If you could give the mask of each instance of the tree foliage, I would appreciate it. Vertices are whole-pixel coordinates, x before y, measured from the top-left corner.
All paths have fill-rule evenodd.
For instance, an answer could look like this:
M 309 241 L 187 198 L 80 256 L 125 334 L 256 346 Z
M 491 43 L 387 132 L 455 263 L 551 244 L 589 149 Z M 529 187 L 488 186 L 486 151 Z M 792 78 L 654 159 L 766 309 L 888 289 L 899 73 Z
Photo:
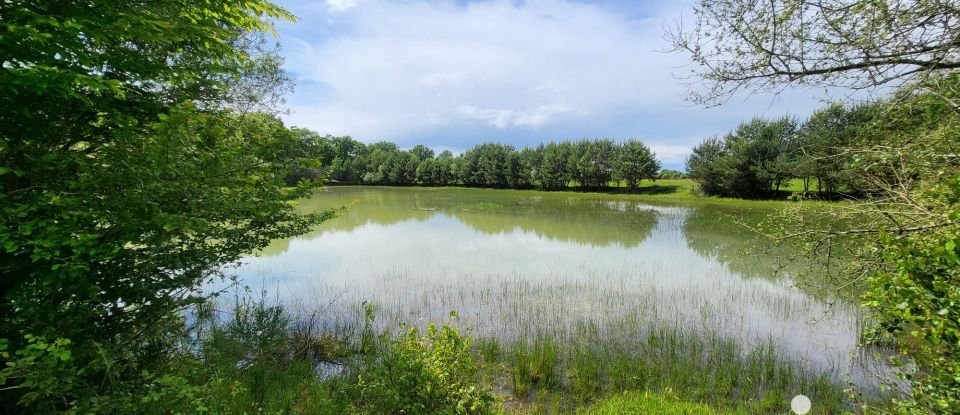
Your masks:
M 20 1 L 2 4 L 0 51 L 0 206 L 2 217 L 0 269 L 2 360 L 11 363 L 0 374 L 0 410 L 7 412 L 99 412 L 136 411 L 136 398 L 146 387 L 163 387 L 146 375 L 169 347 L 167 332 L 179 320 L 176 311 L 188 303 L 201 282 L 218 273 L 219 267 L 267 244 L 270 240 L 301 234 L 333 213 L 297 214 L 294 201 L 308 193 L 317 182 L 308 180 L 293 189 L 285 188 L 291 172 L 319 167 L 316 155 L 300 133 L 286 129 L 273 115 L 252 112 L 271 102 L 289 85 L 261 34 L 272 32 L 272 20 L 292 16 L 267 0 L 208 2 L 66 2 Z
M 905 83 L 919 80 L 936 71 L 960 69 L 960 57 L 957 40 L 960 36 L 960 9 L 953 2 L 936 0 L 779 0 L 764 2 L 737 0 L 702 1 L 695 6 L 692 24 L 681 21 L 667 36 L 675 50 L 688 55 L 699 68 L 693 70 L 693 81 L 706 80 L 707 90 L 691 89 L 690 97 L 694 102 L 712 104 L 723 102 L 738 91 L 777 92 L 791 85 L 828 85 L 864 89 L 890 83 Z
M 704 194 L 713 195 L 754 198 L 766 196 L 779 189 L 782 184 L 794 176 L 795 152 L 797 137 L 797 122 L 788 116 L 775 120 L 767 120 L 756 118 L 740 125 L 721 140 L 714 138 L 709 139 L 694 148 L 687 161 L 687 169 L 691 178 L 695 180 Z
M 630 140 L 622 144 L 614 159 L 614 173 L 618 180 L 625 180 L 629 189 L 635 189 L 639 184 L 642 179 L 655 180 L 661 167 L 659 162 L 650 148 L 641 142 L 636 140 Z
M 902 367 L 911 384 L 911 398 L 900 403 L 907 412 L 949 412 L 960 405 L 960 303 L 956 287 L 960 286 L 958 236 L 960 231 L 960 109 L 954 104 L 960 97 L 960 77 L 954 74 L 922 86 L 921 93 L 909 91 L 885 104 L 881 110 L 884 115 L 871 124 L 868 139 L 854 147 L 856 168 L 863 173 L 857 178 L 875 194 L 862 208 L 861 221 L 871 220 L 880 248 L 881 267 L 871 269 L 864 303 L 880 317 L 879 329 L 894 336 L 901 348 L 916 365 L 916 370 L 910 370 L 901 359 L 894 362 Z
M 563 189 L 575 185 L 582 189 L 597 189 L 609 187 L 612 181 L 625 181 L 630 190 L 636 190 L 641 180 L 655 180 L 661 166 L 652 150 L 640 141 L 632 140 L 620 143 L 607 139 L 552 142 L 519 150 L 507 145 L 496 143 L 482 143 L 457 156 L 446 150 L 434 157 L 434 151 L 420 144 L 408 150 L 401 150 L 396 144 L 388 142 L 365 144 L 348 137 L 320 136 L 307 130 L 294 129 L 301 137 L 310 138 L 306 151 L 319 156 L 318 164 L 332 167 L 331 177 L 341 183 L 355 184 L 408 185 L 443 186 L 448 185 L 518 189 L 537 188 L 550 190 Z
M 806 158 L 796 165 L 796 174 L 817 177 L 822 189 L 846 193 L 854 202 L 841 209 L 823 209 L 816 224 L 798 218 L 795 212 L 785 212 L 775 238 L 800 240 L 817 255 L 825 255 L 825 264 L 832 264 L 834 249 L 848 249 L 854 256 L 853 265 L 840 268 L 841 285 L 863 284 L 866 291 L 863 303 L 878 319 L 877 331 L 891 337 L 905 356 L 893 360 L 910 384 L 898 399 L 898 408 L 907 413 L 945 413 L 960 407 L 960 340 L 958 336 L 957 265 L 958 205 L 960 106 L 960 7 L 945 1 L 854 0 L 806 1 L 780 0 L 761 3 L 740 0 L 700 1 L 692 27 L 679 26 L 670 36 L 675 49 L 687 53 L 700 68 L 693 71 L 693 79 L 706 81 L 709 89 L 691 93 L 693 101 L 710 104 L 721 102 L 740 90 L 777 92 L 790 85 L 841 86 L 863 89 L 892 84 L 899 87 L 891 97 L 868 105 L 849 108 L 832 106 L 815 113 L 801 130 L 798 147 Z M 697 165 L 702 156 L 689 160 Z

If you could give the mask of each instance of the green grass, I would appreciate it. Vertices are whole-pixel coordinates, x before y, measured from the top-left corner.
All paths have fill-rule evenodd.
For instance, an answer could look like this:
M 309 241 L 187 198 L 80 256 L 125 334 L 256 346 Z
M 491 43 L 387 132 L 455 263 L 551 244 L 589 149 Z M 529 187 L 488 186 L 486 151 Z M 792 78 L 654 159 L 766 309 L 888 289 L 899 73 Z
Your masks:
M 664 179 L 655 181 L 643 181 L 638 188 L 631 192 L 625 187 L 611 183 L 611 187 L 605 190 L 579 190 L 575 188 L 553 191 L 548 191 L 533 189 L 510 189 L 466 188 L 458 186 L 432 187 L 414 187 L 418 189 L 462 189 L 478 192 L 505 192 L 521 195 L 541 195 L 545 193 L 555 194 L 575 198 L 596 198 L 601 195 L 606 200 L 623 200 L 638 201 L 656 204 L 666 204 L 695 207 L 702 206 L 713 206 L 751 208 L 778 208 L 790 203 L 786 198 L 791 192 L 802 189 L 802 184 L 798 180 L 781 187 L 781 198 L 777 200 L 764 200 L 744 199 L 703 196 L 697 193 L 694 181 L 689 179 Z M 477 205 L 463 207 L 467 210 L 496 210 L 496 206 Z M 812 201 L 805 201 L 809 204 L 823 204 L 832 202 Z
M 720 415 L 737 413 L 715 409 L 705 405 L 682 401 L 675 397 L 663 394 L 655 394 L 648 392 L 629 392 L 621 394 L 615 394 L 593 405 L 577 411 L 577 415 L 619 415 L 642 414 L 679 415 Z
M 622 322 L 604 329 L 594 321 L 580 319 L 569 326 L 571 331 L 551 330 L 545 320 L 535 320 L 514 339 L 505 341 L 503 336 L 473 336 L 473 343 L 456 328 L 444 326 L 443 336 L 428 329 L 426 338 L 412 335 L 408 325 L 382 331 L 374 328 L 374 321 L 397 320 L 398 316 L 383 313 L 389 309 L 363 305 L 366 316 L 363 333 L 341 333 L 319 330 L 314 319 L 297 325 L 299 318 L 278 305 L 272 306 L 261 301 L 253 304 L 255 313 L 235 313 L 232 322 L 207 321 L 212 334 L 200 338 L 203 354 L 194 357 L 213 368 L 209 403 L 220 413 L 242 413 L 251 408 L 287 413 L 379 413 L 373 409 L 382 399 L 406 399 L 424 384 L 471 384 L 498 397 L 487 401 L 494 413 L 535 414 L 754 414 L 789 413 L 789 398 L 802 392 L 814 401 L 814 414 L 844 413 L 854 408 L 848 404 L 843 384 L 784 357 L 771 341 L 750 347 L 710 330 L 680 328 L 642 313 L 622 315 Z M 343 341 L 341 345 L 323 341 L 322 353 L 307 354 L 297 331 L 308 325 L 316 335 Z M 338 375 L 317 380 L 314 364 L 319 355 L 321 360 L 338 356 L 344 370 Z M 433 405 L 434 396 L 428 393 L 407 403 Z M 363 348 L 364 332 L 379 340 L 375 347 Z M 474 389 L 457 387 L 450 393 L 476 397 Z M 280 318 L 261 321 L 257 316 L 273 310 Z M 360 359 L 339 353 L 351 349 Z M 403 378 L 405 390 L 394 390 Z M 265 349 L 263 336 L 272 333 Z M 451 313 L 451 318 L 459 322 L 459 315 Z M 233 307 L 251 307 L 245 303 Z
M 540 387 L 546 390 L 557 390 L 561 385 L 561 381 L 558 368 L 560 347 L 553 337 L 541 334 L 536 337 L 532 344 L 522 341 L 516 344 L 513 351 L 514 363 L 512 372 L 513 388 L 515 396 L 521 399 L 525 399 L 533 387 Z
M 750 349 L 720 335 L 650 325 L 646 333 L 622 333 L 629 341 L 609 338 L 599 341 L 578 337 L 558 341 L 540 333 L 535 341 L 521 340 L 512 346 L 513 357 L 501 363 L 484 360 L 484 370 L 492 385 L 501 384 L 496 378 L 510 377 L 512 395 L 503 397 L 525 413 L 542 413 L 569 412 L 603 400 L 612 395 L 640 391 L 675 394 L 684 400 L 752 414 L 776 413 L 788 410 L 789 398 L 801 392 L 816 401 L 816 413 L 843 413 L 847 405 L 843 383 L 809 371 L 781 355 L 772 343 L 765 343 Z M 553 345 L 560 348 L 552 350 L 542 345 Z M 548 369 L 544 369 L 543 360 L 549 361 Z

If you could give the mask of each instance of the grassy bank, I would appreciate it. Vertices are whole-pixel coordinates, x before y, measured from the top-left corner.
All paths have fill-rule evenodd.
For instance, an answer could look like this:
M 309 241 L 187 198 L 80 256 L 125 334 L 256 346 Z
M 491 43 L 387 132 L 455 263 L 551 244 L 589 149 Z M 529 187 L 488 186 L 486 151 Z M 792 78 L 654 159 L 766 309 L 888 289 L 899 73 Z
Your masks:
M 476 191 L 505 192 L 534 195 L 546 193 L 570 195 L 570 197 L 587 198 L 602 196 L 604 199 L 637 201 L 656 204 L 669 204 L 694 207 L 701 206 L 714 206 L 752 208 L 779 208 L 788 203 L 793 203 L 788 200 L 793 193 L 802 190 L 802 183 L 798 180 L 794 180 L 782 187 L 781 191 L 772 195 L 770 199 L 744 199 L 707 196 L 700 195 L 696 190 L 695 181 L 688 179 L 665 179 L 654 181 L 642 181 L 638 188 L 631 191 L 626 187 L 613 182 L 610 187 L 603 189 L 587 189 L 581 190 L 574 188 L 563 190 L 469 188 L 454 186 L 416 187 L 420 189 L 468 189 Z M 825 204 L 830 202 L 808 200 L 804 203 L 818 204 Z
M 570 413 L 589 415 L 632 413 L 697 414 L 748 414 L 787 413 L 791 396 L 801 393 L 811 396 L 816 414 L 840 413 L 851 408 L 840 383 L 806 372 L 766 344 L 749 350 L 719 336 L 710 336 L 667 327 L 650 327 L 630 343 L 611 342 L 584 324 L 578 330 L 581 339 L 561 341 L 547 334 L 524 335 L 510 342 L 488 337 L 474 339 L 456 326 L 456 315 L 441 325 L 426 324 L 423 329 L 402 325 L 389 330 L 375 329 L 378 314 L 370 304 L 365 305 L 365 322 L 358 332 L 318 329 L 322 314 L 291 314 L 286 308 L 263 301 L 241 300 L 227 318 L 216 318 L 216 313 L 196 314 L 184 339 L 187 351 L 169 365 L 174 373 L 165 375 L 162 396 L 168 409 L 193 410 L 200 408 L 212 413 L 479 414 L 515 414 L 520 415 Z

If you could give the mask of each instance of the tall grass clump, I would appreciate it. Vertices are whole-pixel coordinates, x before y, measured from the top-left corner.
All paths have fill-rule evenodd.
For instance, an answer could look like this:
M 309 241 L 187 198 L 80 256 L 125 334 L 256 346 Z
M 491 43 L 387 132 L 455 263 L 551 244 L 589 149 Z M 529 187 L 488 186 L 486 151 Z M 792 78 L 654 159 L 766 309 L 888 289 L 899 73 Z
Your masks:
M 492 337 L 478 338 L 477 345 L 480 355 L 485 363 L 492 363 L 500 361 L 504 352 L 500 340 Z
M 602 355 L 594 351 L 591 345 L 581 343 L 573 346 L 570 354 L 567 373 L 569 381 L 569 392 L 573 401 L 577 403 L 585 403 L 602 394 L 607 384 L 607 364 Z
M 511 373 L 513 392 L 517 398 L 525 399 L 530 393 L 534 385 L 532 373 L 531 355 L 530 346 L 525 342 L 521 341 L 514 346 L 513 353 L 513 365 Z
M 600 401 L 593 405 L 576 410 L 576 415 L 611 415 L 634 414 L 681 415 L 719 415 L 729 413 L 705 405 L 687 402 L 681 400 L 671 394 L 655 394 L 648 392 L 629 392 L 621 394 L 615 394 Z
M 514 395 L 520 398 L 526 398 L 535 386 L 547 390 L 556 390 L 561 387 L 562 383 L 558 366 L 560 362 L 560 348 L 554 337 L 541 333 L 536 336 L 532 344 L 526 340 L 520 340 L 513 346 L 513 363 L 512 374 Z
M 552 336 L 545 334 L 538 334 L 535 339 L 533 347 L 533 354 L 531 376 L 534 382 L 547 389 L 556 389 L 561 385 L 560 374 L 558 369 L 560 349 L 556 339 Z
M 198 354 L 180 357 L 178 372 L 185 375 L 201 388 L 192 391 L 184 385 L 180 385 L 181 392 L 189 393 L 200 407 L 209 409 L 213 413 L 309 413 L 338 411 L 341 406 L 335 402 L 328 389 L 320 383 L 314 365 L 327 356 L 332 342 L 321 340 L 322 336 L 314 331 L 308 333 L 304 325 L 294 325 L 294 318 L 284 306 L 268 302 L 264 294 L 257 298 L 239 295 L 224 321 L 217 319 L 210 303 L 198 307 L 194 322 Z M 175 381 L 176 377 L 168 376 L 167 381 Z

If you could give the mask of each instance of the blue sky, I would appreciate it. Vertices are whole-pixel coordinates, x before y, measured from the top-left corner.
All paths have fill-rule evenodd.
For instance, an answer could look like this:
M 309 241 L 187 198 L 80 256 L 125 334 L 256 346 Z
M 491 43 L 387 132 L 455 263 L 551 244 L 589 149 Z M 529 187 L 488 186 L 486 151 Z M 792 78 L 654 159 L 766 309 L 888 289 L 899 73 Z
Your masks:
M 792 114 L 803 117 L 823 104 L 824 90 L 790 90 L 778 95 L 736 96 L 724 105 L 712 108 L 697 107 L 683 101 L 688 85 L 682 80 L 691 70 L 684 55 L 665 53 L 664 28 L 691 14 L 689 1 L 490 0 L 486 1 L 280 0 L 281 4 L 299 17 L 298 23 L 281 23 L 278 27 L 287 69 L 297 80 L 297 89 L 288 99 L 290 114 L 283 117 L 289 125 L 309 128 L 323 134 L 348 135 L 365 142 L 390 140 L 407 149 L 417 144 L 459 152 L 481 142 L 493 141 L 511 144 L 518 148 L 550 140 L 602 137 L 620 140 L 639 138 L 653 148 L 665 167 L 679 169 L 692 146 L 712 134 L 722 134 L 754 115 L 773 116 Z

